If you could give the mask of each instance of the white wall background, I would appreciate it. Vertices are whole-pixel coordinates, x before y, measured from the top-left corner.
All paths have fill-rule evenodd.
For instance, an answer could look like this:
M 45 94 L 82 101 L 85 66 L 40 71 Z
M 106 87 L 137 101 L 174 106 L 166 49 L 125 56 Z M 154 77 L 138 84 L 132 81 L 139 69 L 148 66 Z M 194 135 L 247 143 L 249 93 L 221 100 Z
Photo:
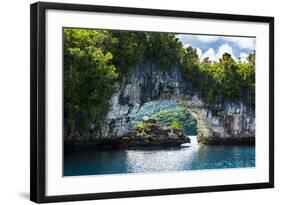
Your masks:
M 8 1 L 2 1 L 0 7 L 0 73 L 0 204 L 32 204 L 29 200 L 29 4 L 35 2 L 28 0 L 12 0 Z M 281 111 L 280 107 L 281 101 L 281 95 L 278 88 L 281 86 L 281 73 L 279 69 L 281 61 L 279 57 L 281 46 L 280 42 L 281 28 L 281 17 L 280 8 L 277 0 L 234 0 L 230 1 L 220 0 L 175 0 L 171 1 L 157 0 L 120 0 L 116 1 L 112 0 L 86 0 L 82 1 L 74 0 L 59 0 L 61 2 L 93 4 L 121 6 L 181 10 L 240 14 L 257 15 L 266 15 L 275 17 L 275 83 L 275 124 L 276 128 L 275 133 L 275 163 L 276 189 L 271 189 L 239 191 L 182 195 L 154 197 L 133 198 L 108 200 L 76 202 L 70 202 L 65 204 L 117 204 L 133 204 L 137 205 L 150 204 L 214 204 L 218 205 L 223 204 L 231 205 L 244 204 L 277 204 L 281 197 L 281 165 L 280 161 L 281 149 L 278 149 L 281 145 L 280 137 L 281 133 L 281 129 L 278 129 L 281 122 Z

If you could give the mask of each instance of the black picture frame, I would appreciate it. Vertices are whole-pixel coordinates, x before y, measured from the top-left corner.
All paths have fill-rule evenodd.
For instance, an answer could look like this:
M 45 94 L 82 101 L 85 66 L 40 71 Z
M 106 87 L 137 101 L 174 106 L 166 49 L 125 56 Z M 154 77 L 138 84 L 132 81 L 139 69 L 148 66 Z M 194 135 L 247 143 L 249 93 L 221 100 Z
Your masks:
M 84 200 L 91 200 L 115 198 L 148 196 L 192 193 L 251 189 L 270 188 L 274 188 L 274 18 L 261 16 L 237 15 L 210 13 L 149 9 L 89 5 L 75 4 L 55 3 L 39 2 L 31 5 L 30 10 L 30 105 L 30 197 L 31 200 L 38 203 Z M 215 186 L 209 186 L 186 188 L 178 188 L 151 190 L 130 191 L 103 193 L 75 194 L 73 195 L 47 196 L 45 191 L 46 181 L 45 149 L 46 135 L 45 119 L 46 113 L 46 95 L 45 91 L 46 87 L 45 75 L 46 71 L 45 65 L 46 61 L 45 57 L 46 17 L 46 9 L 76 11 L 115 13 L 174 17 L 202 19 L 227 20 L 254 22 L 261 22 L 269 24 L 269 118 L 269 181 L 261 183 L 238 184 L 234 184 Z

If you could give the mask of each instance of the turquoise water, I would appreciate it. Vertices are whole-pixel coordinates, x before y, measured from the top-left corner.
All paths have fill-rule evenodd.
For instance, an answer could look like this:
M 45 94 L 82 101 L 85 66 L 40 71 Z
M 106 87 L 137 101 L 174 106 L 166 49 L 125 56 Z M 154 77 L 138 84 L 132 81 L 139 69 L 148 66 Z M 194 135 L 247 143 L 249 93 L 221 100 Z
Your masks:
M 160 149 L 117 150 L 87 151 L 72 152 L 74 153 L 65 155 L 64 168 L 64 176 L 94 175 L 109 174 L 136 173 L 163 172 L 185 171 L 190 170 L 215 169 L 236 168 L 255 167 L 255 146 L 210 146 L 200 145 L 196 144 L 190 144 L 190 147 L 184 147 Z

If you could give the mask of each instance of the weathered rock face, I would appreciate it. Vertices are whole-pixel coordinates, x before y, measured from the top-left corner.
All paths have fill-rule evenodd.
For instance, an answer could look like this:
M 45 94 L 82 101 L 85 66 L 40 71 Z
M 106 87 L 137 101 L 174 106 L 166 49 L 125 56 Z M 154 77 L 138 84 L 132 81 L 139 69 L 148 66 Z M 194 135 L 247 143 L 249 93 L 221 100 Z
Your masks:
M 247 106 L 240 102 L 235 103 L 226 103 L 223 105 L 223 109 L 214 115 L 211 111 L 207 110 L 205 115 L 210 129 L 211 133 L 204 133 L 204 130 L 200 130 L 198 137 L 198 142 L 205 144 L 255 144 L 255 111 Z
M 208 144 L 250 144 L 254 143 L 255 135 L 255 111 L 241 102 L 226 102 L 211 106 L 204 103 L 198 96 L 195 91 L 190 88 L 189 83 L 185 81 L 179 68 L 175 66 L 167 71 L 164 71 L 147 59 L 134 68 L 132 72 L 122 79 L 121 83 L 116 85 L 116 91 L 111 98 L 111 107 L 106 118 L 105 124 L 99 134 L 94 134 L 95 137 L 106 138 L 114 138 L 123 136 L 130 132 L 129 123 L 132 116 L 136 114 L 139 109 L 144 103 L 152 100 L 171 99 L 176 100 L 190 112 L 197 121 L 198 133 L 198 142 Z M 216 113 L 212 111 L 215 106 Z

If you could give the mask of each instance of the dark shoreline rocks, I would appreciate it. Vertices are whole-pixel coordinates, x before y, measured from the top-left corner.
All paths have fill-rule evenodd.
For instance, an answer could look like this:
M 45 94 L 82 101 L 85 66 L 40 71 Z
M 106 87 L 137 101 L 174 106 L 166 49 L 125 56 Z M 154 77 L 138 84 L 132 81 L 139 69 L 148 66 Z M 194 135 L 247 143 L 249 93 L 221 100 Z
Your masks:
M 139 148 L 157 148 L 178 147 L 182 144 L 186 143 L 190 143 L 190 138 L 183 133 L 182 130 L 174 127 L 167 127 L 159 125 L 156 121 L 150 119 L 141 124 L 134 127 L 131 131 L 120 137 L 113 137 L 93 140 L 87 141 L 64 141 L 64 148 L 65 152 L 73 150 L 78 150 L 101 149 L 116 149 Z
M 190 143 L 190 138 L 183 133 L 181 129 L 173 127 L 169 127 L 163 126 L 153 119 L 146 119 L 141 124 L 135 125 L 133 129 L 125 134 L 121 136 L 113 136 L 108 138 L 94 139 L 86 141 L 81 141 L 77 140 L 73 141 L 64 141 L 64 152 L 67 153 L 72 151 L 99 150 L 105 150 L 128 149 L 137 149 L 150 148 L 157 149 L 175 147 L 180 147 L 180 145 L 186 143 Z M 227 137 L 223 138 L 216 136 L 207 137 L 203 137 L 199 134 L 197 138 L 199 144 L 206 145 L 255 145 L 255 137 L 250 136 L 236 137 Z
M 157 149 L 179 147 L 180 147 L 180 145 L 184 143 L 188 143 L 190 141 L 184 140 L 177 140 L 179 141 L 172 140 L 158 141 L 152 142 L 148 142 L 140 140 L 129 141 L 125 141 L 121 138 L 119 138 L 112 140 L 113 139 L 107 140 L 97 140 L 81 142 L 79 141 L 65 141 L 64 144 L 64 153 L 75 151 L 99 150 L 109 150 L 130 149 L 148 149 L 146 148 Z
M 146 143 L 142 141 L 126 142 L 120 138 L 116 139 L 103 140 L 83 141 L 64 141 L 64 153 L 76 151 L 99 150 L 107 150 L 130 149 L 157 149 L 176 148 L 180 148 L 180 145 L 184 143 L 190 143 L 186 141 L 163 141 L 160 143 Z M 233 145 L 238 146 L 255 146 L 255 140 L 252 138 L 245 138 L 237 140 L 237 138 L 222 139 L 220 138 L 209 138 L 206 140 L 204 140 L 204 144 L 201 140 L 199 143 L 200 144 L 207 146 Z
M 255 145 L 255 137 L 228 137 L 224 138 L 216 137 L 200 138 L 199 136 L 198 141 L 199 144 L 210 145 Z

